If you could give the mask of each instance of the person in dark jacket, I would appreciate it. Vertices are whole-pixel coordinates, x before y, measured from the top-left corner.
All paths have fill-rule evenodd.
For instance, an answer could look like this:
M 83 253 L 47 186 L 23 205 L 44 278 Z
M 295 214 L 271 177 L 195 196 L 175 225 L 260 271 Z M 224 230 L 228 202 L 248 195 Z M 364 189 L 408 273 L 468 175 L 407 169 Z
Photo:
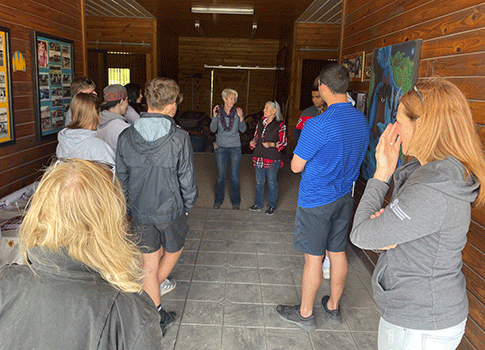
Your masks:
M 159 326 L 160 317 L 150 298 L 142 289 L 141 280 L 142 273 L 140 252 L 129 237 L 126 216 L 126 206 L 122 190 L 111 169 L 103 165 L 80 159 L 64 159 L 48 168 L 31 200 L 29 208 L 20 228 L 20 237 L 27 265 L 13 265 L 0 267 L 0 349 L 35 349 L 39 350 L 66 349 L 162 349 L 162 332 Z
M 468 312 L 468 303 L 465 277 L 462 271 L 462 251 L 466 245 L 471 215 L 471 204 L 477 208 L 485 205 L 485 159 L 480 141 L 466 97 L 454 84 L 441 78 L 430 78 L 418 84 L 401 98 L 396 117 L 396 122 L 388 126 L 381 136 L 376 151 L 376 170 L 374 176 L 369 180 L 356 212 L 350 239 L 359 248 L 381 250 L 372 278 L 374 297 L 381 314 L 378 338 L 378 350 L 421 349 L 454 349 L 459 345 L 464 333 Z M 389 205 L 382 210 L 391 175 L 394 181 L 394 189 Z M 411 161 L 396 169 L 401 150 L 404 155 L 415 157 Z
M 143 255 L 144 283 L 144 290 L 149 294 L 162 316 L 161 326 L 164 331 L 174 322 L 176 316 L 174 312 L 167 312 L 161 307 L 160 296 L 160 285 L 168 276 L 181 254 L 185 241 L 185 237 L 189 229 L 187 215 L 194 205 L 198 195 L 191 142 L 188 133 L 177 126 L 173 119 L 181 99 L 179 87 L 172 79 L 157 78 L 146 84 L 145 91 L 149 111 L 142 113 L 136 123 L 122 132 L 119 137 L 116 155 L 116 165 L 117 175 L 122 185 L 133 219 L 132 224 L 133 230 L 141 236 L 139 245 Z
M 256 185 L 256 192 L 254 205 L 249 208 L 250 211 L 259 211 L 263 208 L 264 190 L 266 179 L 268 183 L 268 204 L 266 214 L 273 215 L 275 211 L 278 193 L 277 174 L 279 169 L 283 167 L 283 162 L 281 159 L 281 151 L 287 146 L 286 128 L 278 102 L 274 101 L 268 101 L 265 105 L 263 119 L 257 124 L 253 140 L 250 141 L 250 148 L 254 150 L 253 163 L 255 169 Z

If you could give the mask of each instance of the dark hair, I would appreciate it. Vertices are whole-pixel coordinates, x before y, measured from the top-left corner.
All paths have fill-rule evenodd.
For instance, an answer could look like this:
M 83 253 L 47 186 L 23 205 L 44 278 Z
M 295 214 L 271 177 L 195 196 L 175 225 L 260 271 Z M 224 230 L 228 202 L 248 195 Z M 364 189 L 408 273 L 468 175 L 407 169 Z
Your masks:
M 127 94 L 129 105 L 139 114 L 142 112 L 146 112 L 146 110 L 142 104 L 136 102 L 141 92 L 142 88 L 139 84 L 133 83 L 129 83 L 125 85 L 126 91 L 127 89 Z
M 349 73 L 348 69 L 344 66 L 340 64 L 331 64 L 323 68 L 318 78 L 319 84 L 323 84 L 327 86 L 334 94 L 346 94 L 349 86 Z

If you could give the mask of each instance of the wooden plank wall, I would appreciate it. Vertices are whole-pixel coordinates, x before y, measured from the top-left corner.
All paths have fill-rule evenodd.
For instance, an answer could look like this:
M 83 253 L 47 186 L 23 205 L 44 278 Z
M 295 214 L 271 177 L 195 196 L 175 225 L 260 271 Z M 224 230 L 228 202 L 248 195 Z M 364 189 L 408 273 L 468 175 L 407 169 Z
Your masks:
M 221 65 L 225 66 L 260 67 L 275 67 L 279 45 L 279 40 L 249 39 L 208 38 L 180 37 L 178 54 L 179 70 L 178 81 L 185 100 L 178 109 L 182 110 L 200 110 L 209 114 L 211 109 L 210 102 L 210 91 L 211 69 L 204 69 L 204 64 L 214 66 Z M 265 101 L 272 100 L 275 75 L 275 71 L 251 70 L 249 80 L 249 103 L 246 111 L 248 70 L 226 69 L 217 69 L 214 73 L 214 98 L 213 105 L 222 103 L 221 93 L 224 88 L 232 88 L 238 91 L 239 96 L 237 105 L 241 107 L 246 115 L 255 113 L 263 109 Z M 203 78 L 199 80 L 198 104 L 197 100 L 197 88 L 195 79 L 193 84 L 194 91 L 192 104 L 192 81 L 190 77 L 192 73 L 201 73 Z
M 14 109 L 16 144 L 0 147 L 0 198 L 33 182 L 40 176 L 39 169 L 48 164 L 55 151 L 57 143 L 57 138 L 40 141 L 36 140 L 34 112 L 30 30 L 35 30 L 75 41 L 74 42 L 75 56 L 75 75 L 83 74 L 82 17 L 82 0 L 61 0 L 57 1 L 45 0 L 26 0 L 20 1 L 0 0 L 0 26 L 10 28 L 11 38 L 11 53 L 18 51 L 22 54 L 26 62 L 26 72 L 18 71 L 13 73 L 13 85 L 12 89 Z
M 301 114 L 299 107 L 300 103 L 300 94 L 302 70 L 302 64 L 304 59 L 334 59 L 338 58 L 339 51 L 307 51 L 301 49 L 314 49 L 318 50 L 327 49 L 338 49 L 340 41 L 340 24 L 295 23 L 292 50 L 290 98 L 289 107 L 288 131 L 290 148 L 294 146 L 292 140 L 297 121 Z
M 423 39 L 419 72 L 420 80 L 435 74 L 446 78 L 458 86 L 468 98 L 474 117 L 485 146 L 485 3 L 481 0 L 439 0 L 434 1 L 426 0 L 403 1 L 399 0 L 347 0 L 344 16 L 343 55 L 362 51 L 366 52 L 366 67 L 371 65 L 373 49 L 415 39 Z M 472 222 L 468 236 L 468 242 L 463 253 L 464 266 L 463 271 L 466 277 L 470 306 L 470 314 L 464 339 L 460 345 L 460 349 L 485 349 L 485 287 L 485 270 L 483 266 L 485 259 L 485 208 L 472 213 Z M 373 252 L 362 252 L 363 260 L 372 268 L 377 258 Z M 350 89 L 368 91 L 369 82 L 368 78 L 362 83 L 353 83 Z M 361 182 L 357 188 L 360 195 L 365 185 Z
M 86 37 L 88 49 L 96 49 L 117 52 L 126 52 L 146 54 L 147 74 L 146 80 L 150 80 L 156 76 L 158 71 L 157 65 L 158 61 L 157 56 L 157 22 L 155 18 L 130 18 L 108 17 L 100 17 L 86 16 Z M 113 44 L 96 44 L 97 41 Z M 149 44 L 147 45 L 135 45 L 137 44 Z M 114 44 L 120 42 L 122 44 Z

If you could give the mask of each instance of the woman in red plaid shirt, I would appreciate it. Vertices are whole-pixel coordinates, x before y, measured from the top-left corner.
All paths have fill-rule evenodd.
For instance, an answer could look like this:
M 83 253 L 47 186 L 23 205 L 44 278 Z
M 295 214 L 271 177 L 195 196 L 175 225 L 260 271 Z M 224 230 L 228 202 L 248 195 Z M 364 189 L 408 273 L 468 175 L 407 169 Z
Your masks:
M 265 105 L 263 118 L 257 125 L 253 139 L 250 143 L 250 148 L 254 150 L 253 164 L 255 169 L 256 185 L 256 193 L 254 205 L 249 208 L 250 211 L 261 211 L 263 206 L 265 181 L 267 180 L 268 184 L 268 205 L 266 210 L 266 214 L 271 215 L 275 213 L 278 193 L 277 174 L 279 169 L 283 167 L 283 162 L 281 159 L 281 151 L 287 146 L 286 126 L 284 122 L 279 104 L 275 101 L 268 101 Z

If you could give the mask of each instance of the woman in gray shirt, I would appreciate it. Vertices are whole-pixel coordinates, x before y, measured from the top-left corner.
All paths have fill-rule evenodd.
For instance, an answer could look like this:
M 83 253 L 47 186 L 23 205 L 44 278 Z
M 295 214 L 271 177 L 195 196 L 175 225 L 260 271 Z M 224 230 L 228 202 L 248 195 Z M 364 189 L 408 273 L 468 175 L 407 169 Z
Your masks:
M 214 149 L 217 171 L 217 178 L 215 188 L 215 197 L 214 208 L 219 209 L 224 200 L 225 190 L 225 180 L 227 163 L 229 163 L 230 169 L 230 198 L 234 209 L 239 211 L 241 199 L 240 194 L 239 171 L 242 152 L 239 132 L 246 132 L 246 126 L 242 109 L 235 106 L 238 95 L 237 91 L 227 88 L 222 91 L 222 97 L 224 102 L 221 106 L 216 105 L 213 110 L 213 117 L 210 126 L 211 132 L 217 132 L 216 143 Z
M 485 183 L 485 161 L 481 145 L 466 98 L 456 86 L 444 79 L 434 78 L 419 84 L 403 96 L 397 112 L 396 123 L 389 125 L 381 136 L 376 152 L 377 167 L 373 178 L 369 180 L 364 194 L 357 209 L 350 238 L 353 243 L 360 248 L 382 250 L 372 277 L 374 297 L 381 314 L 378 340 L 379 350 L 398 349 L 456 349 L 464 333 L 468 309 L 465 278 L 462 272 L 462 251 L 466 243 L 471 215 L 471 204 L 477 207 L 485 203 L 485 193 L 479 184 Z M 384 197 L 388 189 L 388 180 L 394 175 L 394 189 L 389 205 L 383 210 Z M 401 149 L 404 155 L 415 157 L 411 161 L 395 170 Z

